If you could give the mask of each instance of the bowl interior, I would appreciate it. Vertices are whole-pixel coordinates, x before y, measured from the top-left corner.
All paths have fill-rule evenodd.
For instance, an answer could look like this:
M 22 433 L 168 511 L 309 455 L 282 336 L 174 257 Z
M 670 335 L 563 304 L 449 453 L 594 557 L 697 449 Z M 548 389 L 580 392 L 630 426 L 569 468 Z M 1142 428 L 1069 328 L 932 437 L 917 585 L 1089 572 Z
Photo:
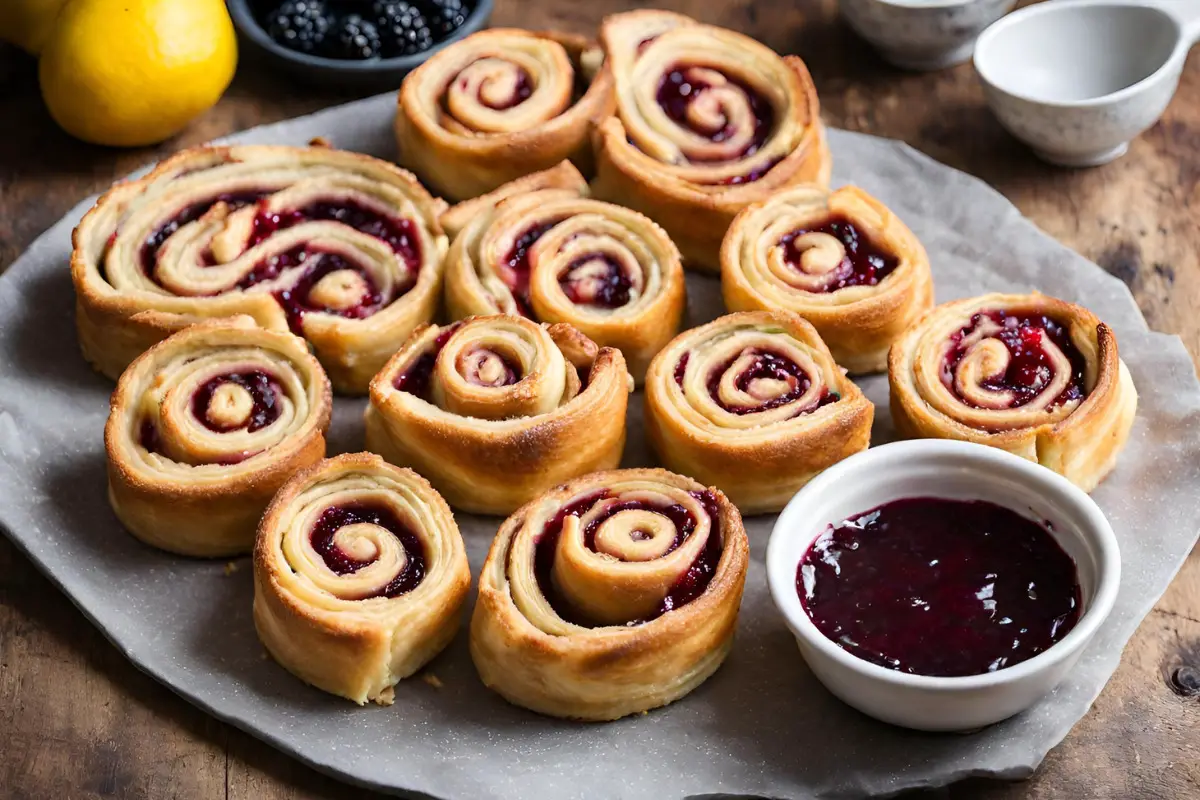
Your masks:
M 1011 94 L 1043 102 L 1081 102 L 1112 94 L 1150 77 L 1170 60 L 1181 34 L 1178 24 L 1169 14 L 1152 7 L 1091 4 L 1054 3 L 1034 6 L 1025 13 L 1019 12 L 1002 21 L 980 41 L 976 54 L 976 66 L 987 82 Z
M 1081 619 L 1075 630 L 1041 656 L 1051 653 L 1083 627 L 1087 614 L 1096 603 L 1103 582 L 1110 582 L 1119 569 L 1115 540 L 1101 512 L 1087 496 L 1050 471 L 1011 455 L 979 445 L 956 442 L 917 441 L 881 446 L 850 458 L 823 474 L 799 493 L 782 513 L 773 531 L 768 552 L 768 575 L 773 596 L 795 632 L 843 653 L 845 658 L 860 661 L 824 637 L 811 622 L 801 604 L 795 588 L 798 563 L 813 541 L 831 525 L 894 500 L 912 497 L 935 497 L 960 500 L 985 500 L 1004 506 L 1034 521 L 1048 522 L 1052 535 L 1075 562 L 1081 589 Z M 1023 665 L 1019 664 L 988 675 L 1001 676 Z M 1115 585 L 1105 590 L 1106 595 L 1115 594 Z

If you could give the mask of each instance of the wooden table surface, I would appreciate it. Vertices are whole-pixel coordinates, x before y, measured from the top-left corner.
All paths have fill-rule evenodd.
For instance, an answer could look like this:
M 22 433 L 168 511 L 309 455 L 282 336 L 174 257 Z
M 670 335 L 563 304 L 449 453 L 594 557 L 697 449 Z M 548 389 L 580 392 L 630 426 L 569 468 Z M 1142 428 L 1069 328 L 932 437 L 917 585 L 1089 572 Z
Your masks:
M 1200 357 L 1200 237 L 1191 203 L 1200 199 L 1200 59 L 1192 58 L 1164 119 L 1133 144 L 1127 157 L 1102 168 L 1071 172 L 1042 165 L 1003 131 L 989 114 L 970 65 L 931 74 L 907 74 L 887 66 L 837 18 L 834 0 L 661 0 L 660 5 L 755 35 L 781 53 L 800 53 L 809 64 L 821 94 L 825 118 L 831 125 L 899 139 L 990 182 L 1044 229 L 1128 283 L 1152 328 L 1180 334 L 1194 358 Z M 211 718 L 136 670 L 4 537 L 0 536 L 0 796 L 8 798 L 335 798 L 363 796 Z M 996 798 L 1200 798 L 1200 554 L 1198 549 L 1127 647 L 1119 669 L 1092 709 L 1029 781 L 1021 783 L 970 781 L 936 795 Z M 294 86 L 245 53 L 237 78 L 220 104 L 177 138 L 153 149 L 119 151 L 80 144 L 56 129 L 39 99 L 34 61 L 0 44 L 0 270 L 9 265 L 31 241 L 79 200 L 147 161 L 226 133 L 322 108 L 355 97 Z M 641 4 L 616 0 L 497 0 L 493 24 L 590 32 L 604 14 Z

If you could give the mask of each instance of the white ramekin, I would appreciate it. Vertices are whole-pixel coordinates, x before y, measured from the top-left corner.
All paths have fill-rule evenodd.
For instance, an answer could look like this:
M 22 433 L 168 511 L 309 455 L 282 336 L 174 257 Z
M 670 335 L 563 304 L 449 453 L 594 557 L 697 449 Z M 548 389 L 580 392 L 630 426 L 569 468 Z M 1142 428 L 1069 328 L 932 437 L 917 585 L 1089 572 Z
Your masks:
M 1006 452 L 981 445 L 947 440 L 917 440 L 884 445 L 861 452 L 825 471 L 796 494 L 777 519 L 770 539 L 766 560 L 771 595 L 798 642 L 801 653 L 815 675 L 834 695 L 866 714 L 892 724 L 926 731 L 962 731 L 990 725 L 1027 709 L 1062 680 L 1110 612 L 1121 581 L 1118 543 L 1102 511 L 1087 494 L 1054 472 Z M 996 672 L 964 677 L 931 677 L 898 672 L 867 662 L 844 650 L 820 632 L 803 609 L 795 587 L 798 564 L 814 540 L 831 525 L 891 501 L 912 496 L 991 501 L 1032 519 L 1049 521 L 1055 538 L 1076 563 L 1082 598 L 1081 620 L 1064 638 L 1037 656 Z

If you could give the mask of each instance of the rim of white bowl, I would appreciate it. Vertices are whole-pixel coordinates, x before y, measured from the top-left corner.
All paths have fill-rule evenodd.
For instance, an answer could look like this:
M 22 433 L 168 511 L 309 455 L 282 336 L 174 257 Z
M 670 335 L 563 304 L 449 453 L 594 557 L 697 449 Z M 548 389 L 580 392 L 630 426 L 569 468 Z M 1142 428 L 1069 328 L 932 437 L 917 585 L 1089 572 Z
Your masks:
M 1151 2 L 1139 2 L 1135 0 L 1057 0 L 1053 2 L 1044 2 L 1022 8 L 1005 15 L 985 29 L 977 38 L 972 61 L 976 73 L 987 86 L 1013 98 L 1049 107 L 1064 108 L 1092 108 L 1123 100 L 1137 93 L 1153 82 L 1161 79 L 1167 67 L 1179 58 L 1181 48 L 1190 49 L 1190 44 L 1186 42 L 1178 19 L 1158 5 Z M 1039 97 L 1011 88 L 996 81 L 980 63 L 986 59 L 986 52 L 995 38 L 1014 25 L 1028 18 L 1055 13 L 1070 13 L 1069 9 L 1077 7 L 1116 7 L 1123 8 L 1136 7 L 1150 9 L 1157 12 L 1174 24 L 1179 34 L 1176 45 L 1166 60 L 1149 75 L 1132 84 L 1110 93 L 1080 100 L 1051 100 Z
M 921 10 L 925 9 L 934 10 L 970 5 L 983 0 L 874 0 L 874 2 L 891 7 L 916 10 Z M 1015 4 L 1016 0 L 1012 0 Z
M 1109 614 L 1119 591 L 1121 568 L 1118 542 L 1106 517 L 1092 498 L 1062 476 L 1029 460 L 986 445 L 950 440 L 923 439 L 889 443 L 863 451 L 831 467 L 801 489 L 780 514 L 771 533 L 766 560 L 768 582 L 773 601 L 795 635 L 803 639 L 841 667 L 870 679 L 901 687 L 929 690 L 964 691 L 1013 683 L 1047 669 L 1065 659 L 1090 639 Z M 1015 474 L 1030 494 L 1054 496 L 1065 504 L 1079 535 L 1095 548 L 1097 564 L 1094 592 L 1077 624 L 1067 635 L 1040 653 L 1013 666 L 977 675 L 944 677 L 912 674 L 889 669 L 860 658 L 839 646 L 820 631 L 804 609 L 796 590 L 795 575 L 799 562 L 781 564 L 788 525 L 817 497 L 836 489 L 837 484 L 855 471 L 868 469 L 882 459 L 905 460 L 919 455 L 951 455 L 1005 468 Z M 814 531 L 802 550 L 801 558 L 824 528 Z

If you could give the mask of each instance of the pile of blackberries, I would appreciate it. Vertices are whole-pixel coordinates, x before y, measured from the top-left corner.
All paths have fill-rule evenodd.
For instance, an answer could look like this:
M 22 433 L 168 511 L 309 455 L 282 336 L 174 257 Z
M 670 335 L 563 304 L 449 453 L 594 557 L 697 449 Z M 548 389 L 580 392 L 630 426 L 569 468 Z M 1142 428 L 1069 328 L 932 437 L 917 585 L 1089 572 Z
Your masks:
M 426 51 L 452 34 L 464 24 L 471 11 L 469 0 L 374 0 L 370 2 L 345 0 L 285 0 L 280 3 L 270 3 L 260 20 L 272 39 L 287 48 L 303 53 L 331 58 L 360 60 L 411 55 Z

